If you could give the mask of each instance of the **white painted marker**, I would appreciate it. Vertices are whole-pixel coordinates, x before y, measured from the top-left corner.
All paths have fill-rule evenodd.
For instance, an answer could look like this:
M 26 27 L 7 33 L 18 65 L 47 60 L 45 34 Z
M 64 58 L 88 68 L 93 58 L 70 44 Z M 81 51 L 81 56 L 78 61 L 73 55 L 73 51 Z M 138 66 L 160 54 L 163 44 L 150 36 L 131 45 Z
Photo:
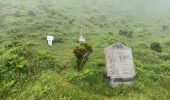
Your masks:
M 52 46 L 52 42 L 54 41 L 54 36 L 47 35 L 47 39 L 49 47 L 50 46 Z

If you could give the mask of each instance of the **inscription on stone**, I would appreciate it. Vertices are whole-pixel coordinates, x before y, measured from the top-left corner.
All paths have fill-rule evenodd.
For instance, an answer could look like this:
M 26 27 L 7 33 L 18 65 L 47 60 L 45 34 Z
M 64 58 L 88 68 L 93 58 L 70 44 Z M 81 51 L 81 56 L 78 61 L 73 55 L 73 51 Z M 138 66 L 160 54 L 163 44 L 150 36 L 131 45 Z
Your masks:
M 106 68 L 106 75 L 107 79 L 110 79 L 108 80 L 107 81 L 109 86 L 111 86 L 111 87 L 123 84 L 129 84 L 133 83 L 133 82 L 135 75 L 135 71 L 133 59 L 132 53 L 131 49 L 127 47 L 122 44 L 118 43 L 116 43 L 112 45 L 106 48 L 105 47 L 104 54 L 105 52 Z

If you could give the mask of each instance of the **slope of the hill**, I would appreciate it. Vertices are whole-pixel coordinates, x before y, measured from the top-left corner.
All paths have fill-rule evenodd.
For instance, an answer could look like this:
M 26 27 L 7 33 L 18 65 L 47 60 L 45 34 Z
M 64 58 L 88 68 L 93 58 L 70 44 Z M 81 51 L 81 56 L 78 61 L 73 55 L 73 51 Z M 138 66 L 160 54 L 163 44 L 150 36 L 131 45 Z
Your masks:
M 152 99 L 157 100 L 168 100 L 170 97 L 170 34 L 170 6 L 170 0 L 0 0 L 0 82 L 0 99 L 15 100 L 28 99 L 28 100 L 37 99 L 52 99 L 56 100 L 60 99 L 77 100 L 93 100 L 118 99 L 122 100 L 126 99 L 133 100 L 148 100 Z M 132 48 L 137 76 L 134 85 L 129 87 L 123 86 L 111 89 L 107 87 L 103 79 L 103 75 L 105 72 L 105 63 L 103 49 L 115 42 L 120 42 Z M 83 70 L 79 72 L 74 68 L 76 60 L 73 54 L 73 50 L 76 45 L 78 45 L 77 40 L 79 37 L 80 26 L 83 25 L 83 32 L 86 39 L 93 47 L 93 52 L 85 65 Z M 163 48 L 161 54 L 150 49 L 151 43 L 156 41 L 159 42 Z M 46 42 L 46 35 L 54 35 L 56 39 L 53 46 L 49 47 Z M 128 36 L 120 35 L 118 30 L 124 30 L 133 33 Z

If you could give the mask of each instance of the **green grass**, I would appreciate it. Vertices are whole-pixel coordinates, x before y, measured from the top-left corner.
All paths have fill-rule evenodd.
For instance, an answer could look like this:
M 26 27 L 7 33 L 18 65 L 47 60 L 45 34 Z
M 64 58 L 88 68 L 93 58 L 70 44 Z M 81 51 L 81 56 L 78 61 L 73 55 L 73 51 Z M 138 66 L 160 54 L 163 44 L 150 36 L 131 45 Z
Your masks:
M 131 0 L 129 1 L 121 0 L 46 0 L 0 0 L 0 81 L 0 99 L 5 100 L 35 100 L 33 99 L 56 100 L 110 100 L 114 99 L 121 100 L 168 100 L 170 97 L 170 40 L 170 36 L 169 32 L 170 28 L 169 13 L 170 9 L 168 0 Z M 122 86 L 114 88 L 108 88 L 103 79 L 103 75 L 105 71 L 104 48 L 116 42 L 120 42 L 132 48 L 136 72 L 137 76 L 134 85 L 130 86 Z M 89 43 L 93 46 L 93 52 L 81 72 L 78 72 L 74 67 L 76 64 L 76 59 L 73 53 L 74 48 L 78 45 L 77 40 L 79 37 L 80 26 L 83 25 L 84 32 L 84 36 Z M 155 41 L 160 42 L 163 49 L 163 53 L 158 53 L 150 49 L 150 44 Z M 53 35 L 60 41 L 56 41 L 52 47 L 47 46 L 46 35 Z M 119 30 L 123 30 L 129 27 L 133 32 L 132 37 L 127 37 L 119 34 Z M 29 61 L 25 68 L 19 68 L 15 67 L 23 64 L 22 59 Z M 163 29 L 164 25 L 169 28 Z M 9 65 L 9 61 L 14 65 Z M 10 61 L 10 56 L 12 60 Z

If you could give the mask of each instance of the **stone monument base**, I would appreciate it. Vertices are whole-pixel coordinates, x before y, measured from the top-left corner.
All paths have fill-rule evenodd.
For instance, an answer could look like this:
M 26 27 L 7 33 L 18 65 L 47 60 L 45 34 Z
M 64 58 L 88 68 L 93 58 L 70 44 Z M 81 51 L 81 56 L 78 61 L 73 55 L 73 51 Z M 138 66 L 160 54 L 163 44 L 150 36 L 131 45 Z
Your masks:
M 104 74 L 105 78 L 104 76 L 105 80 L 106 84 L 107 82 L 108 87 L 115 87 L 119 86 L 124 85 L 128 86 L 133 85 L 135 78 L 136 77 L 126 78 L 118 78 L 108 77 L 105 75 Z

